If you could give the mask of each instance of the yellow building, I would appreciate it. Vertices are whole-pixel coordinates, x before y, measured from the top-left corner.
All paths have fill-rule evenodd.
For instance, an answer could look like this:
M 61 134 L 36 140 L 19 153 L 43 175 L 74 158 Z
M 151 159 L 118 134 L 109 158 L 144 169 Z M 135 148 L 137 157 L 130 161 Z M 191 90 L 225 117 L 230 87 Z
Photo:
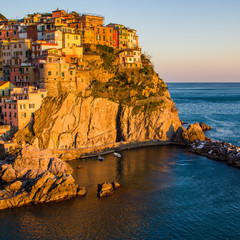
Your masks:
M 77 47 L 81 46 L 81 38 L 80 34 L 72 33 L 70 33 L 64 32 L 62 36 L 63 36 L 63 48 L 70 47 L 72 47 L 77 46 Z
M 62 47 L 64 48 L 77 46 L 77 47 L 81 46 L 81 37 L 80 30 L 79 30 L 75 28 L 69 27 L 56 27 L 56 29 L 61 31 L 62 33 Z
M 10 91 L 12 91 L 15 86 L 9 82 L 1 81 L 0 82 L 0 95 L 1 99 L 3 97 L 9 96 L 10 95 Z
M 28 16 L 26 17 L 24 17 L 24 23 L 27 25 L 32 25 L 37 23 L 41 20 L 39 19 L 43 16 L 42 15 L 38 13 L 36 14 L 28 14 Z
M 2 107 L 3 105 L 2 103 L 4 98 L 5 98 L 9 97 L 10 93 L 10 91 L 12 91 L 15 86 L 9 82 L 1 81 L 0 82 L 0 123 L 3 124 L 4 124 L 4 119 L 2 111 Z

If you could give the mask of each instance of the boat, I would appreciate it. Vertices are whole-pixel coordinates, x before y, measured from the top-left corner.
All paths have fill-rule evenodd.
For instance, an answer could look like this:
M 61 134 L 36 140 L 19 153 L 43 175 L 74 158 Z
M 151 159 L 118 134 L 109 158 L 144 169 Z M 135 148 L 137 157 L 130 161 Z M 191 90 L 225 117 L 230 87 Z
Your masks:
M 114 152 L 114 156 L 115 156 L 119 158 L 121 158 L 121 154 Z
M 100 155 L 98 155 L 98 160 L 100 161 L 104 161 L 104 158 Z

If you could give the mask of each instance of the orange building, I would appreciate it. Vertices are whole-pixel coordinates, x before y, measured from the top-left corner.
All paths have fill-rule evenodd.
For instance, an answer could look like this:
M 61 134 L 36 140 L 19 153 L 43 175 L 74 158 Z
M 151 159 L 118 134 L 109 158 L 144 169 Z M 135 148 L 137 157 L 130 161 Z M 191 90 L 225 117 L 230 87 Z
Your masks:
M 103 26 L 104 22 L 104 18 L 103 16 L 91 15 L 87 15 L 83 14 L 80 18 L 80 20 L 82 23 L 83 29 L 86 30 L 92 27 L 101 26 Z
M 65 14 L 66 16 L 66 14 L 65 10 L 59 10 L 58 8 L 54 11 L 52 11 L 52 18 L 60 18 L 64 16 Z
M 114 29 L 110 27 L 99 26 L 97 27 L 92 27 L 87 30 L 86 30 L 83 32 L 82 41 L 83 44 L 92 44 L 99 45 L 97 44 L 104 45 L 114 47 Z

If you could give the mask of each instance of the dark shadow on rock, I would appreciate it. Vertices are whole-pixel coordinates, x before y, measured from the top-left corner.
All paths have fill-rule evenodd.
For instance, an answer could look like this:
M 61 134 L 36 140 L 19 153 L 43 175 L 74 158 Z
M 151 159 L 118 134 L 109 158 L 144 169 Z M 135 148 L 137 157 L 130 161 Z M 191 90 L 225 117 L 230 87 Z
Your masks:
M 166 132 L 167 137 L 169 141 L 175 141 L 176 135 L 176 133 L 173 126 L 172 125 L 171 123 L 169 130 Z

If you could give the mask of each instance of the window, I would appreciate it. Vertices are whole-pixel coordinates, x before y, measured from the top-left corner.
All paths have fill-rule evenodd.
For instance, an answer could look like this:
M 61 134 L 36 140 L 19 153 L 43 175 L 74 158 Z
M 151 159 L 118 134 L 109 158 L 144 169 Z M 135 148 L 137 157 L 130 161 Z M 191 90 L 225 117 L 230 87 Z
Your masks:
M 15 112 L 14 114 L 14 118 L 18 117 L 17 116 Z
M 44 94 L 41 94 L 41 98 L 44 98 Z
M 74 72 L 70 71 L 70 75 L 73 75 L 73 73 Z
M 51 71 L 48 71 L 48 76 L 51 76 Z
M 22 109 L 22 104 L 20 104 L 20 109 Z
M 11 111 L 9 114 L 9 117 L 11 117 Z
M 23 113 L 21 114 L 22 118 L 26 118 L 26 113 Z
M 4 115 L 6 118 L 7 114 L 6 111 Z
M 9 104 L 9 109 L 11 109 L 11 104 Z
M 64 72 L 62 72 L 62 77 L 64 77 Z

